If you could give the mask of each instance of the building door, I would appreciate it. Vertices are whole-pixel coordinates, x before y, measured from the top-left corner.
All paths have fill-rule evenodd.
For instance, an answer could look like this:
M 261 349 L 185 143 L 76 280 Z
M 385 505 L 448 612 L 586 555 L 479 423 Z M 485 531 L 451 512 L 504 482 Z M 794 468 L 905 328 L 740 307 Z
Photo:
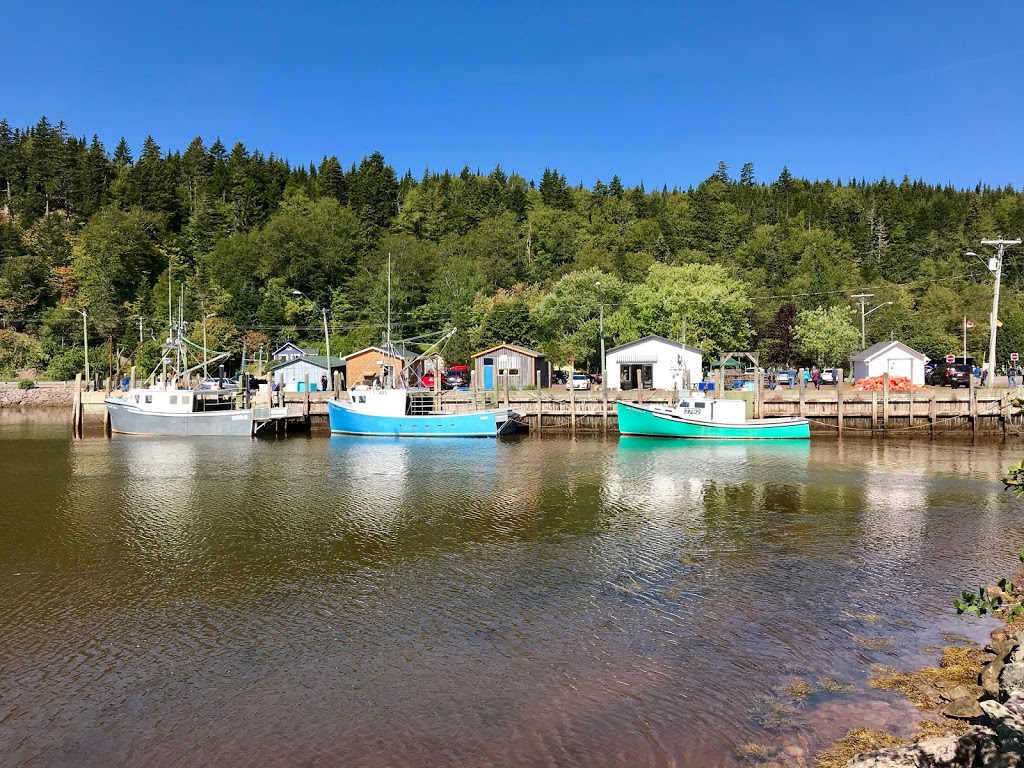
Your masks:
M 483 389 L 489 391 L 494 389 L 494 363 L 493 358 L 484 357 L 483 362 Z

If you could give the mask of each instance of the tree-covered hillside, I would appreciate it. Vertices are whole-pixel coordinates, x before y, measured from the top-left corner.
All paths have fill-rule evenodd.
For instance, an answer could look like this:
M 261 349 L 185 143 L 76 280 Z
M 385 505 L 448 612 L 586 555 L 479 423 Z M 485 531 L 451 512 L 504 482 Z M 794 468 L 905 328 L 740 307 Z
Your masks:
M 536 183 L 498 168 L 397 175 L 378 152 L 345 166 L 334 155 L 306 168 L 254 149 L 195 138 L 185 150 L 165 151 L 149 137 L 136 154 L 122 138 L 111 153 L 98 138 L 78 138 L 44 118 L 24 130 L 0 120 L 0 377 L 31 367 L 61 378 L 83 368 L 81 317 L 68 308 L 87 310 L 93 366 L 106 372 L 110 345 L 146 365 L 155 360 L 167 325 L 168 280 L 185 286 L 185 317 L 196 329 L 206 315 L 209 346 L 254 352 L 290 338 L 323 345 L 318 306 L 329 308 L 332 353 L 344 354 L 380 340 L 386 313 L 386 264 L 392 254 L 394 335 L 407 336 L 458 326 L 445 357 L 463 363 L 472 351 L 502 340 L 544 349 L 554 361 L 598 368 L 598 315 L 603 300 L 608 346 L 652 333 L 681 337 L 713 354 L 724 350 L 759 349 L 766 364 L 842 363 L 852 336 L 859 346 L 859 311 L 850 294 L 874 293 L 869 306 L 892 301 L 867 318 L 867 342 L 897 337 L 934 357 L 961 350 L 963 317 L 977 324 L 968 334 L 968 350 L 980 359 L 987 345 L 992 276 L 970 249 L 987 256 L 981 238 L 1024 235 L 1024 195 L 1010 187 L 953 188 L 907 179 L 807 181 L 784 172 L 773 181 L 758 180 L 750 162 L 735 174 L 722 162 L 708 178 L 688 189 L 625 188 L 617 175 L 575 188 L 553 167 Z M 1024 349 L 1023 250 L 1006 261 L 998 359 Z

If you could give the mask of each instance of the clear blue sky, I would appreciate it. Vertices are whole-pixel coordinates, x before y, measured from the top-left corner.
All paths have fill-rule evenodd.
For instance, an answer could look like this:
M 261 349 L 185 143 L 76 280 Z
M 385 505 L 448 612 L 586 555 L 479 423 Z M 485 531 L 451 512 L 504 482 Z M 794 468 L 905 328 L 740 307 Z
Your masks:
M 16 126 L 30 125 L 43 113 L 78 135 L 98 133 L 110 151 L 123 134 L 136 154 L 148 133 L 165 149 L 184 149 L 193 135 L 237 141 L 301 164 L 334 153 L 346 165 L 377 149 L 397 170 L 502 168 L 538 179 L 545 166 L 556 166 L 573 184 L 619 175 L 625 183 L 687 187 L 709 176 L 721 158 L 737 176 L 742 163 L 752 161 L 759 179 L 772 181 L 785 163 L 795 175 L 809 177 L 923 178 L 930 182 L 1024 186 L 1024 5 L 1014 2 L 621 2 L 419 2 L 164 3 L 12 2 L 4 11 L 4 75 L 0 82 L 0 114 Z

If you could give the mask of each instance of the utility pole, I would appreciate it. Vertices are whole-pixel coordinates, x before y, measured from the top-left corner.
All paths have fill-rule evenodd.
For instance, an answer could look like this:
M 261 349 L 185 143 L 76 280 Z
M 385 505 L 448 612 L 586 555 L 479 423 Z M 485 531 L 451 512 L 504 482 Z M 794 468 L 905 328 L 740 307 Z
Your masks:
M 850 298 L 860 299 L 861 311 L 861 330 L 862 342 L 861 344 L 862 350 L 866 347 L 865 326 L 865 318 L 873 312 L 884 307 L 892 304 L 892 301 L 886 301 L 869 310 L 865 311 L 865 306 L 867 298 L 872 298 L 875 294 L 856 294 Z
M 860 294 L 854 295 L 850 298 L 859 299 L 861 311 L 861 344 L 862 350 L 866 347 L 865 327 L 865 319 L 866 315 L 865 311 L 865 307 L 867 299 L 873 298 L 874 294 Z
M 1022 239 L 1007 240 L 1001 239 L 985 239 L 980 242 L 984 245 L 997 246 L 997 254 L 994 258 L 989 260 L 989 268 L 995 275 L 993 305 L 990 320 L 990 340 L 988 365 L 990 386 L 994 386 L 994 381 L 996 373 L 996 344 L 998 317 L 998 307 L 1001 277 L 1001 270 L 1006 246 L 1021 244 Z
M 138 320 L 139 332 L 139 340 L 140 346 L 143 342 L 143 318 L 139 316 Z

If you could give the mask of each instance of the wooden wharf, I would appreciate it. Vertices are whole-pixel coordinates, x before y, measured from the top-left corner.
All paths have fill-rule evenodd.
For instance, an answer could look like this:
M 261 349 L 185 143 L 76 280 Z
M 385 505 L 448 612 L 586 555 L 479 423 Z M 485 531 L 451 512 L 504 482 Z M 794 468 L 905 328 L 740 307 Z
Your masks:
M 929 386 L 912 392 L 895 392 L 886 387 L 877 392 L 857 392 L 840 383 L 815 390 L 810 385 L 769 389 L 760 385 L 753 391 L 727 391 L 726 398 L 747 400 L 747 418 L 800 417 L 809 419 L 814 434 L 908 435 L 977 434 L 1012 436 L 1024 435 L 1024 387 L 971 387 L 957 390 Z M 599 386 L 586 392 L 559 388 L 508 391 L 458 390 L 440 392 L 422 391 L 420 396 L 433 398 L 433 409 L 455 413 L 509 406 L 519 415 L 520 424 L 532 433 L 564 432 L 617 433 L 616 401 L 673 407 L 680 393 L 672 390 L 603 390 Z M 334 396 L 346 400 L 348 393 L 336 385 L 334 391 L 275 392 L 273 405 L 288 407 L 289 421 L 320 428 L 328 426 L 327 401 Z M 81 435 L 83 416 L 82 382 L 76 381 L 71 420 L 76 434 Z

